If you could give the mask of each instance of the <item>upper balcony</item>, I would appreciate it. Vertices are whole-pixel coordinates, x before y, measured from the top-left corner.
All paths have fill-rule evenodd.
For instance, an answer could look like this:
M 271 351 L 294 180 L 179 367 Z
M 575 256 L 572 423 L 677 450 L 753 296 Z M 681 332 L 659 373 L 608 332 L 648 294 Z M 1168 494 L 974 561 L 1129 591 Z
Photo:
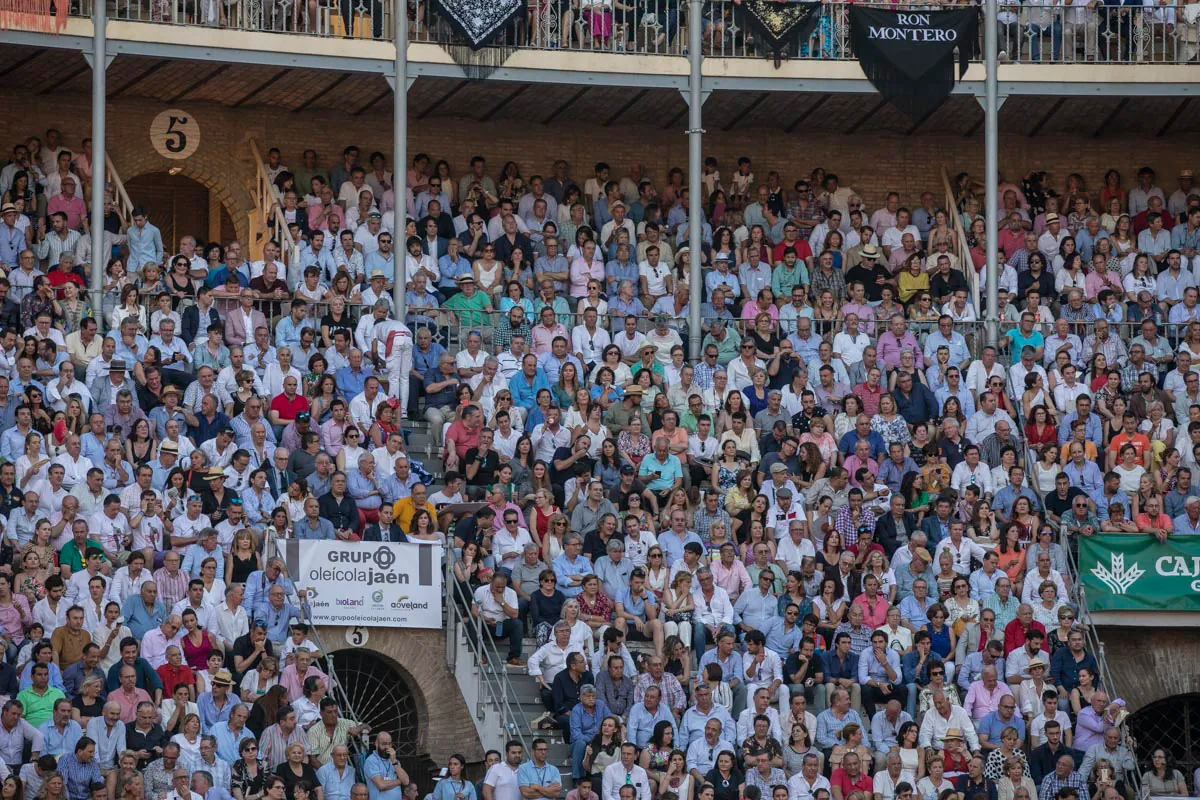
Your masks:
M 109 0 L 109 53 L 382 74 L 393 72 L 393 0 Z M 1117 96 L 1191 96 L 1199 92 L 1200 23 L 1190 6 L 1163 0 L 1167 5 L 1084 8 L 1000 5 L 1000 95 Z M 490 75 L 494 80 L 656 89 L 685 89 L 688 81 L 688 2 L 677 0 L 529 0 L 527 13 L 509 25 L 494 46 L 479 51 L 481 60 L 500 66 Z M 847 3 L 825 2 L 812 36 L 777 67 L 736 12 L 734 0 L 706 0 L 703 36 L 703 89 L 874 94 L 850 48 Z M 460 79 L 468 77 L 445 49 L 464 44 L 429 1 L 410 2 L 409 76 Z M 16 31 L 0 33 L 0 41 L 90 51 L 90 0 L 77 0 L 63 35 Z M 982 94 L 984 68 L 976 62 L 955 89 L 958 94 Z

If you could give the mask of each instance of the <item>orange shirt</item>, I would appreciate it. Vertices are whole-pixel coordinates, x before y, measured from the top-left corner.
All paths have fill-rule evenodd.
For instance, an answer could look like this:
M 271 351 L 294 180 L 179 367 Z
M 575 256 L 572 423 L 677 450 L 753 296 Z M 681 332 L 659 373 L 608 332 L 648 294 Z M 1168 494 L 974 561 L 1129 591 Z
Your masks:
M 1137 463 L 1145 467 L 1147 466 L 1144 455 L 1146 451 L 1150 449 L 1150 442 L 1147 436 L 1139 432 L 1129 436 L 1122 432 L 1114 437 L 1108 446 L 1106 450 L 1118 455 L 1117 462 L 1120 463 L 1119 452 L 1127 445 L 1131 445 L 1135 448 L 1137 455 Z
M 1170 517 L 1164 513 L 1160 513 L 1156 519 L 1152 520 L 1147 513 L 1137 515 L 1133 522 L 1141 529 L 1145 531 L 1151 528 L 1157 528 L 1169 531 L 1173 531 L 1173 523 Z
M 1095 444 L 1089 440 L 1084 443 L 1085 459 L 1089 461 L 1096 461 L 1098 454 L 1097 448 Z M 1060 464 L 1065 465 L 1071 460 L 1069 450 L 1073 442 L 1068 440 L 1068 443 L 1062 446 L 1060 450 Z

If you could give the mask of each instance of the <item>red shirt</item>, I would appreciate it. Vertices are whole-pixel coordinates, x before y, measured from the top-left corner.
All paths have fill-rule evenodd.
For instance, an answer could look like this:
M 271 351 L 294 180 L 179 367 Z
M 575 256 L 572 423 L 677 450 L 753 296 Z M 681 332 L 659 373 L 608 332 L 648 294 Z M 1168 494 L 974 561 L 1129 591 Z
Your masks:
M 173 694 L 174 687 L 181 683 L 190 686 L 195 685 L 195 677 L 190 667 L 184 662 L 178 667 L 173 667 L 168 663 L 162 665 L 155 670 L 163 684 L 165 694 Z
M 289 401 L 285 392 L 272 399 L 270 408 L 278 413 L 281 419 L 287 421 L 293 421 L 298 413 L 310 410 L 309 402 L 303 394 L 297 393 L 293 399 Z
M 833 771 L 830 780 L 831 787 L 841 787 L 841 797 L 848 797 L 851 792 L 858 791 L 868 795 L 873 791 L 873 781 L 869 776 L 861 772 L 857 781 L 852 781 L 843 769 L 839 767 Z
M 1026 641 L 1026 632 L 1019 619 L 1014 619 L 1005 626 L 1004 633 L 1004 652 L 1005 656 L 1025 645 Z M 1041 631 L 1045 635 L 1045 628 L 1040 622 L 1032 620 L 1028 629 Z
M 799 261 L 806 261 L 812 258 L 813 254 L 810 245 L 804 239 L 798 238 L 795 242 L 788 244 L 785 240 L 775 246 L 772 251 L 772 264 L 778 264 L 783 262 L 784 253 L 789 247 L 795 251 Z
M 481 428 L 471 432 L 459 420 L 452 423 L 446 435 L 447 441 L 453 439 L 457 455 L 460 460 L 465 458 L 467 451 L 478 446 Z

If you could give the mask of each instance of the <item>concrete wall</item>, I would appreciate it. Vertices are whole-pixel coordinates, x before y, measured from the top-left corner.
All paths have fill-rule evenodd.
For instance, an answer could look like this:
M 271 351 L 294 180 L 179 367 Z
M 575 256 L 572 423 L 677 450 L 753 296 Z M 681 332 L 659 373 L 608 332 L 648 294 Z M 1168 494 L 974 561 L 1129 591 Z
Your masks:
M 269 107 L 228 108 L 217 104 L 183 101 L 175 104 L 194 115 L 201 127 L 201 144 L 195 155 L 184 161 L 167 161 L 152 151 L 148 133 L 151 118 L 169 105 L 139 98 L 118 98 L 109 104 L 110 154 L 123 178 L 174 167 L 217 191 L 244 237 L 252 172 L 246 140 L 253 135 L 262 149 L 281 147 L 286 164 L 297 165 L 304 148 L 316 148 L 326 168 L 350 142 L 364 150 L 391 153 L 391 118 L 387 103 L 360 117 L 309 109 L 298 113 Z M 942 197 L 940 169 L 983 173 L 982 137 L 969 138 L 933 131 L 910 137 L 887 135 L 786 134 L 779 130 L 739 128 L 730 132 L 712 131 L 705 137 L 704 154 L 718 157 L 724 173 L 731 173 L 739 155 L 752 156 L 755 174 L 762 180 L 770 169 L 779 170 L 786 186 L 818 165 L 834 171 L 876 208 L 889 190 L 898 190 L 909 204 L 927 189 Z M 488 121 L 431 117 L 410 122 L 409 150 L 449 160 L 455 177 L 463 173 L 474 154 L 487 156 L 493 178 L 505 160 L 516 160 L 525 176 L 548 171 L 552 160 L 562 157 L 571 163 L 574 177 L 582 182 L 597 159 L 610 162 L 617 177 L 639 161 L 661 185 L 670 166 L 687 167 L 687 142 L 680 130 L 619 125 L 609 128 L 575 122 L 547 126 L 521 121 Z M 1187 136 L 1156 138 L 1057 134 L 1043 137 L 1002 136 L 1000 146 L 1000 168 L 1015 179 L 1035 168 L 1049 170 L 1057 186 L 1069 171 L 1081 172 L 1092 187 L 1098 187 L 1106 168 L 1120 169 L 1129 189 L 1136 169 L 1146 163 L 1157 170 L 1165 186 L 1172 187 L 1178 168 L 1194 166 L 1194 138 Z M 8 151 L 13 143 L 53 126 L 63 131 L 68 146 L 78 146 L 90 126 L 89 98 L 82 95 L 56 95 L 53 101 L 29 105 L 21 95 L 0 90 L 0 100 L 27 112 L 0 118 L 0 152 Z
M 1200 631 L 1193 627 L 1179 628 L 1136 628 L 1101 626 L 1098 632 L 1104 644 L 1108 662 L 1121 695 L 1133 712 L 1156 701 L 1169 697 L 1200 692 L 1200 670 L 1197 665 L 1200 654 Z

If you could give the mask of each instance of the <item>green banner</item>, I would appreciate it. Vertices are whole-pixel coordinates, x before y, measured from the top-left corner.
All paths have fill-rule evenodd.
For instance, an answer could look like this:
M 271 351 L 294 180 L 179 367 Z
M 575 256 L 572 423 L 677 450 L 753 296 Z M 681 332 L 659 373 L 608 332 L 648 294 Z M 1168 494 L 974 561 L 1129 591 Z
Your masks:
M 1086 601 L 1091 611 L 1200 611 L 1200 537 L 1173 536 L 1165 543 L 1160 543 L 1153 536 L 1137 534 L 1099 534 L 1079 539 L 1079 574 L 1086 593 Z

